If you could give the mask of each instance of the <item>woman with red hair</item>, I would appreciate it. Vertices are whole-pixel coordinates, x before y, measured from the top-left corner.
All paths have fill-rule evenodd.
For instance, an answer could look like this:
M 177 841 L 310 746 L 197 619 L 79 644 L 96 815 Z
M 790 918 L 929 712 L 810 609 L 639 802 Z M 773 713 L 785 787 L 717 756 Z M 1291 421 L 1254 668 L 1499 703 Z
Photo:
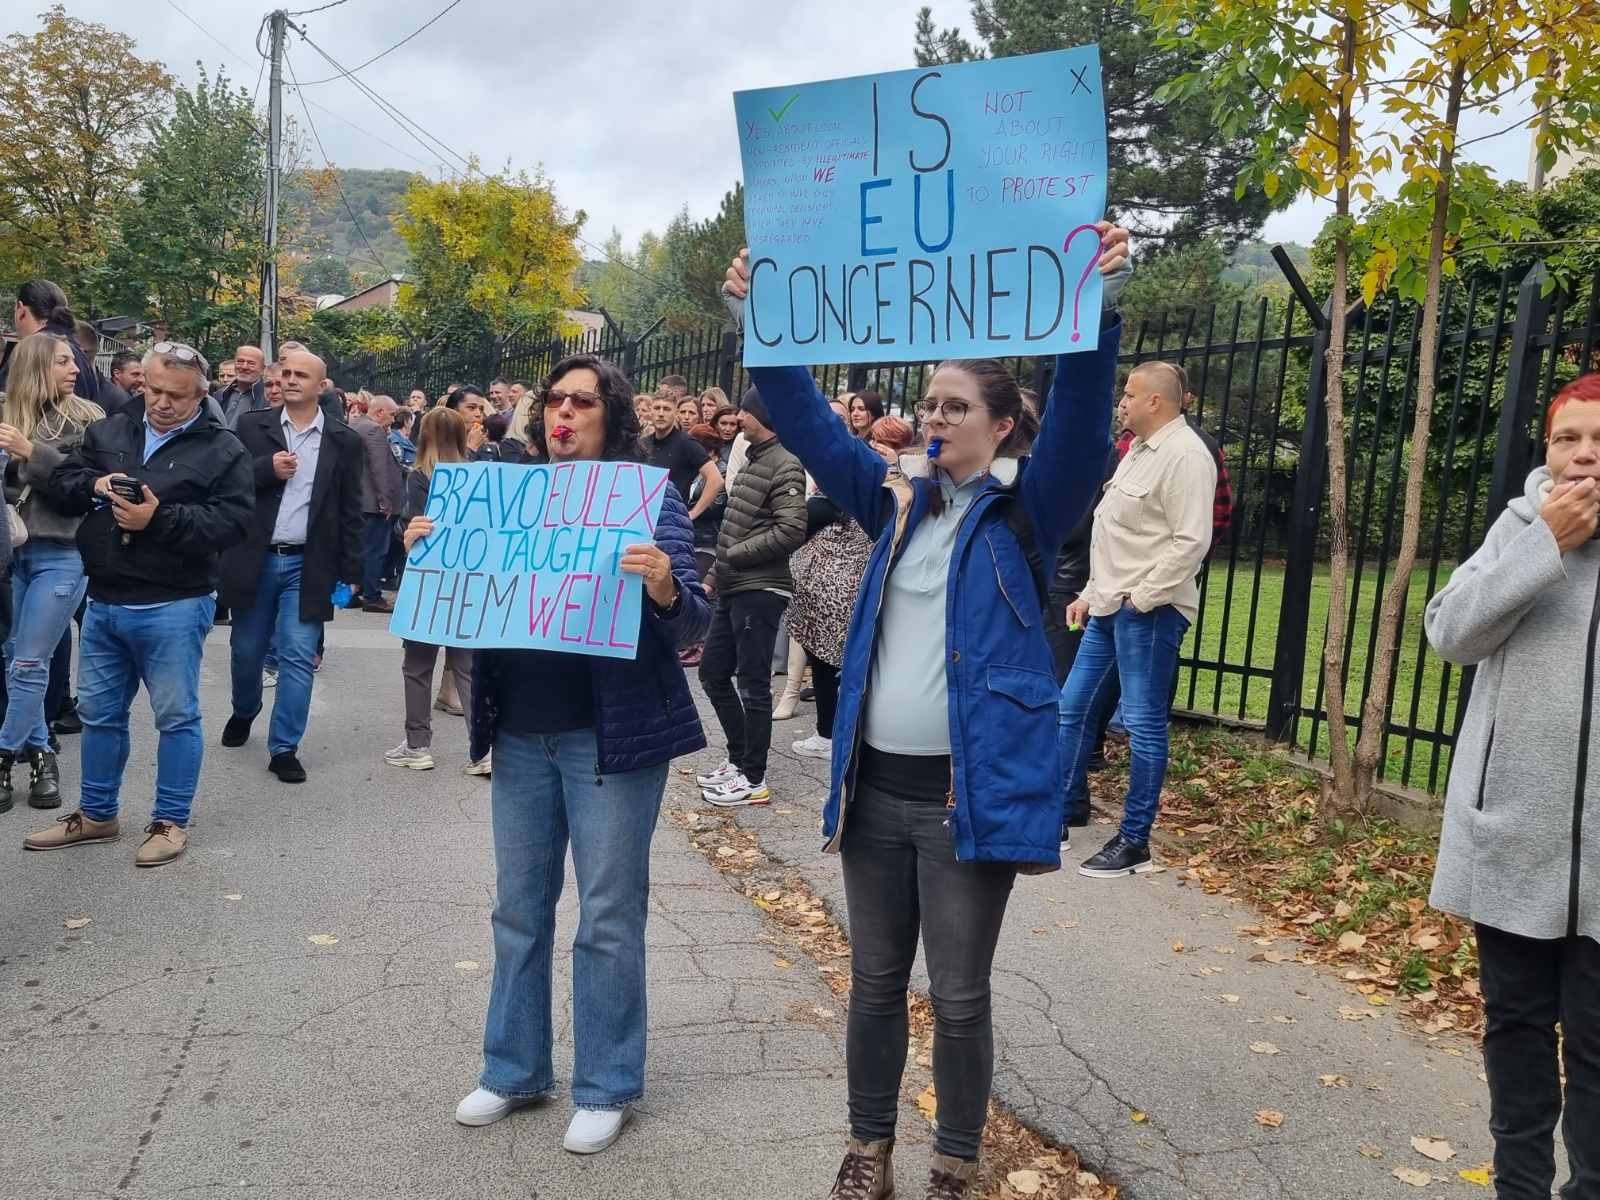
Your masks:
M 1547 458 L 1490 529 L 1483 544 L 1428 605 L 1424 624 L 1431 644 L 1448 661 L 1478 669 L 1453 756 L 1431 904 L 1475 923 L 1486 1017 L 1483 1049 L 1490 1094 L 1497 1194 L 1500 1200 L 1548 1200 L 1555 1179 L 1554 1130 L 1563 1117 L 1562 1064 L 1566 1078 L 1563 1132 L 1572 1177 L 1560 1195 L 1576 1200 L 1600 1197 L 1600 837 L 1583 829 L 1586 806 L 1599 819 L 1600 781 L 1600 740 L 1595 731 L 1597 637 L 1600 633 L 1600 402 L 1600 375 L 1589 374 L 1562 388 L 1547 411 Z

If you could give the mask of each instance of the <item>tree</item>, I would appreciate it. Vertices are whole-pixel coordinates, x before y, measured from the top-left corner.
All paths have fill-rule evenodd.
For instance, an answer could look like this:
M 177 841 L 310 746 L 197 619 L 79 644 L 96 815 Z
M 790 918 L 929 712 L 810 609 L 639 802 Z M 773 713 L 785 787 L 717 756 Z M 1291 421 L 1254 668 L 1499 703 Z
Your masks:
M 0 263 L 20 276 L 45 275 L 59 281 L 74 304 L 92 312 L 103 299 L 96 289 L 116 210 L 133 183 L 136 149 L 171 92 L 172 80 L 160 64 L 137 57 L 132 37 L 69 16 L 59 3 L 41 15 L 41 27 L 35 34 L 13 33 L 0 51 Z
M 1260 193 L 1239 195 L 1234 186 L 1237 174 L 1250 159 L 1262 130 L 1258 122 L 1245 121 L 1223 135 L 1202 106 L 1168 102 L 1158 92 L 1168 80 L 1195 70 L 1198 52 L 1179 43 L 1163 44 L 1135 0 L 973 0 L 972 19 L 982 45 L 974 46 L 955 29 L 938 30 L 927 7 L 919 12 L 915 33 L 916 62 L 922 66 L 1031 53 L 1097 43 L 1102 59 L 1109 159 L 1108 212 L 1156 248 L 1181 247 L 1210 237 L 1225 250 L 1257 234 L 1273 204 Z
M 574 241 L 586 216 L 580 211 L 569 218 L 542 173 L 484 176 L 474 166 L 471 176 L 436 183 L 417 176 L 403 196 L 395 225 L 409 247 L 413 276 L 401 289 L 400 313 L 433 335 L 493 336 L 503 340 L 527 328 L 559 328 L 565 311 L 581 300 L 572 281 L 580 260 Z
M 1493 263 L 1503 242 L 1521 240 L 1534 226 L 1496 187 L 1484 167 L 1458 161 L 1462 117 L 1474 111 L 1497 113 L 1507 97 L 1524 89 L 1532 95 L 1538 154 L 1548 164 L 1561 149 L 1600 137 L 1600 81 L 1587 69 L 1600 47 L 1600 8 L 1587 0 L 1398 0 L 1381 5 L 1350 0 L 1142 0 L 1167 44 L 1188 46 L 1202 55 L 1202 66 L 1163 87 L 1163 98 L 1179 102 L 1209 96 L 1210 115 L 1230 135 L 1266 115 L 1265 130 L 1238 186 L 1273 196 L 1306 192 L 1334 198 L 1332 288 L 1326 361 L 1331 539 L 1330 597 L 1324 654 L 1334 809 L 1365 815 L 1374 789 L 1402 612 L 1415 560 L 1436 379 L 1443 279 L 1457 274 L 1463 248 L 1477 249 Z M 1349 747 L 1342 670 L 1349 564 L 1343 368 L 1353 245 L 1370 245 L 1359 283 L 1367 304 L 1383 291 L 1420 305 L 1418 369 L 1398 557 L 1379 611 L 1376 651 L 1353 754 Z M 1375 204 L 1377 173 L 1398 168 L 1403 182 L 1389 204 Z M 1351 210 L 1353 196 L 1372 205 L 1358 222 Z M 1397 50 L 1411 58 L 1391 69 Z
M 264 251 L 263 228 L 265 139 L 247 91 L 232 88 L 224 72 L 210 80 L 203 68 L 194 87 L 176 89 L 172 114 L 155 122 L 135 169 L 136 191 L 120 215 L 117 235 L 107 259 L 102 291 L 131 315 L 153 318 L 209 355 L 238 343 L 259 326 L 259 269 Z
M 326 294 L 350 295 L 355 287 L 349 261 L 345 258 L 321 256 L 311 258 L 298 269 L 298 285 L 300 290 L 309 295 L 318 296 Z

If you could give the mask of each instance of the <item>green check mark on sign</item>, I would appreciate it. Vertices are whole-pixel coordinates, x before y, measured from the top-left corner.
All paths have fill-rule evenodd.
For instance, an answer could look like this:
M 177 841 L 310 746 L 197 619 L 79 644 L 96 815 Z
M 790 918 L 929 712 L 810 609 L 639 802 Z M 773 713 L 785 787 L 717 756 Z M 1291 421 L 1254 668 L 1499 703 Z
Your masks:
M 767 110 L 775 123 L 781 123 L 784 116 L 799 98 L 800 93 L 794 93 L 784 105 L 781 109 L 775 110 L 769 107 Z

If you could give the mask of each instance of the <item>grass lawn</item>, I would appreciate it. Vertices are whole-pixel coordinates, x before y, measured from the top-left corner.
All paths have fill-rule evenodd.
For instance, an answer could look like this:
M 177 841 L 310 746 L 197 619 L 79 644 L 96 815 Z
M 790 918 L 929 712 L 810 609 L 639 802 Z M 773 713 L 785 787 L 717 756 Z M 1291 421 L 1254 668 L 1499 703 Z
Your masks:
M 1200 616 L 1185 640 L 1181 655 L 1271 672 L 1285 574 L 1281 564 L 1266 563 L 1258 574 L 1252 561 L 1239 561 L 1230 575 L 1226 556 L 1212 562 Z M 1395 671 L 1392 722 L 1447 734 L 1453 730 L 1461 671 L 1447 665 L 1425 646 L 1421 619 L 1428 595 L 1429 570 L 1424 566 L 1413 572 Z M 1249 721 L 1264 721 L 1270 689 L 1270 677 L 1248 677 L 1238 672 L 1181 666 L 1177 707 Z M 1447 775 L 1449 751 L 1420 740 L 1412 745 L 1412 761 L 1406 770 L 1407 741 L 1392 734 L 1387 745 L 1384 775 L 1393 782 L 1427 790 L 1436 753 L 1438 765 L 1433 790 L 1441 792 Z M 1355 634 L 1350 647 L 1351 681 L 1346 698 L 1347 713 L 1356 714 L 1379 600 L 1376 568 L 1366 568 L 1357 590 Z M 1302 698 L 1306 708 L 1318 706 L 1318 682 L 1329 598 L 1328 567 L 1319 564 L 1313 579 Z M 1328 748 L 1326 726 L 1319 722 L 1315 754 L 1325 758 Z M 1310 720 L 1301 719 L 1296 740 L 1303 748 L 1310 734 Z M 1450 563 L 1439 567 L 1436 590 L 1449 580 Z

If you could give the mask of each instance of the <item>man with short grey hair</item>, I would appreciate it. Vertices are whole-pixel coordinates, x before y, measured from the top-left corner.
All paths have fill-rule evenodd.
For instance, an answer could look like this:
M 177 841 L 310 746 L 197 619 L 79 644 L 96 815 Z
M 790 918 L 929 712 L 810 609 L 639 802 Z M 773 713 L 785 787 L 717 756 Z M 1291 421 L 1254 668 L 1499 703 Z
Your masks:
M 51 475 L 49 489 L 65 511 L 86 514 L 76 536 L 88 579 L 88 603 L 80 640 L 79 714 L 83 724 L 80 810 L 25 839 L 25 848 L 42 852 L 117 839 L 121 779 L 128 755 L 131 699 L 144 683 L 159 731 L 154 812 L 135 860 L 138 867 L 157 867 L 183 854 L 203 753 L 198 674 L 206 635 L 213 621 L 220 552 L 244 539 L 253 508 L 252 468 L 243 447 L 205 402 L 208 365 L 202 355 L 183 343 L 159 342 L 145 358 L 144 413 L 121 412 L 89 425 L 83 441 Z
M 268 408 L 262 376 L 265 364 L 265 357 L 261 349 L 251 344 L 238 346 L 232 363 L 235 377 L 214 395 L 222 410 L 225 423 L 230 429 L 235 428 L 242 413 Z

